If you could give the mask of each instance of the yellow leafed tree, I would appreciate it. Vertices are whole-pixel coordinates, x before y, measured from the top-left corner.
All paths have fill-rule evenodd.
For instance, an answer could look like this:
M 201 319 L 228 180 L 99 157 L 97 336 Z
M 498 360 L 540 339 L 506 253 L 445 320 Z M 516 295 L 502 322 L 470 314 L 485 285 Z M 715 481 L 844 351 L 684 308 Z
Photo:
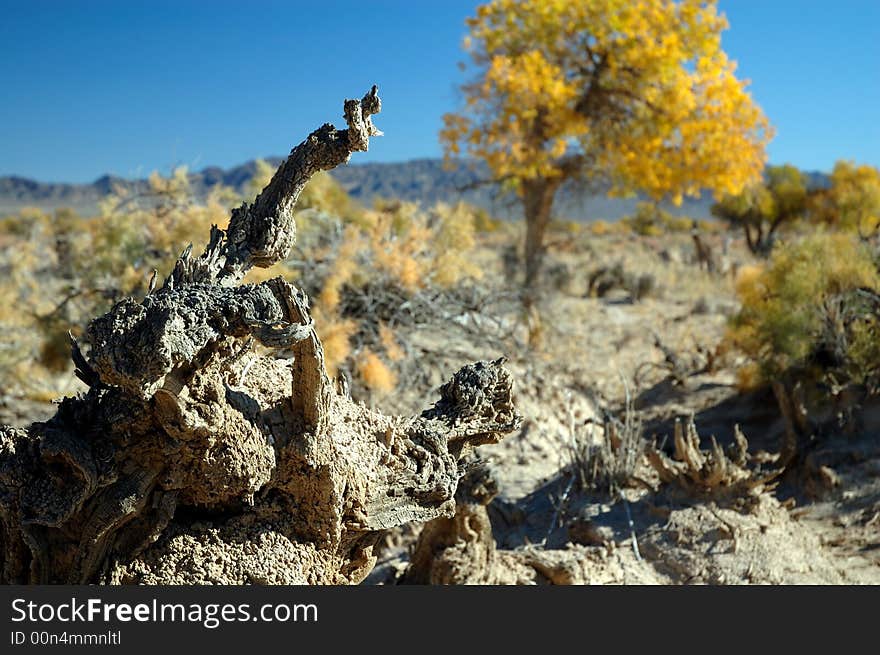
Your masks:
M 863 234 L 876 234 L 880 229 L 880 169 L 869 165 L 858 165 L 849 161 L 837 161 L 831 175 L 831 186 L 827 193 L 830 204 L 828 215 L 819 217 L 830 223 Z
M 656 200 L 669 198 L 676 202 L 709 188 L 718 194 L 735 193 L 758 179 L 765 163 L 765 146 L 771 135 L 768 122 L 747 91 L 747 83 L 735 77 L 735 65 L 722 51 L 720 34 L 728 25 L 713 0 L 494 0 L 477 8 L 476 16 L 466 21 L 471 31 L 465 42 L 475 76 L 463 86 L 465 105 L 459 113 L 445 115 L 441 138 L 448 158 L 466 155 L 486 161 L 495 179 L 510 183 L 519 193 L 527 222 L 526 247 L 526 287 L 535 286 L 544 250 L 544 237 L 556 192 L 565 180 L 576 177 L 608 183 L 613 194 L 641 191 Z

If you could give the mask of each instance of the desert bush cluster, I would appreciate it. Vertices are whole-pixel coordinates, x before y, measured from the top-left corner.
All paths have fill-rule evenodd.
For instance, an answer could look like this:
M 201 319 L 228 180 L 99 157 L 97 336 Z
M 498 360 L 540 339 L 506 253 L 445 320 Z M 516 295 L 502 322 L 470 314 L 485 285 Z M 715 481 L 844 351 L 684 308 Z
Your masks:
M 718 222 L 703 220 L 698 220 L 685 216 L 676 215 L 655 203 L 639 202 L 634 213 L 620 220 L 621 227 L 635 234 L 642 236 L 659 236 L 672 233 L 686 233 L 696 229 L 702 232 L 717 232 L 721 226 Z M 608 228 L 603 227 L 593 228 L 601 231 Z
M 453 206 L 441 204 L 425 211 L 412 202 L 376 202 L 375 208 L 361 211 L 356 217 L 347 219 L 328 212 L 312 212 L 304 216 L 304 226 L 298 250 L 298 259 L 288 262 L 291 272 L 311 295 L 317 324 L 322 325 L 328 372 L 372 394 L 387 394 L 396 387 L 405 359 L 414 356 L 411 348 L 400 333 L 398 328 L 443 319 L 450 304 L 463 303 L 465 294 L 483 274 L 472 259 L 477 237 L 476 213 L 462 203 Z
M 739 271 L 735 285 L 742 307 L 732 319 L 727 339 L 748 357 L 750 361 L 739 369 L 740 385 L 746 388 L 781 380 L 819 385 L 826 395 L 838 395 L 843 388 L 857 387 L 869 394 L 877 393 L 880 368 L 880 295 L 880 282 L 875 255 L 868 245 L 847 232 L 829 232 L 778 245 L 767 263 L 748 266 Z
M 255 284 L 279 275 L 300 285 L 309 295 L 323 339 L 328 374 L 341 379 L 360 398 L 385 395 L 396 388 L 407 358 L 415 354 L 397 331 L 400 326 L 450 319 L 482 304 L 485 293 L 473 285 L 483 274 L 472 257 L 480 233 L 498 231 L 499 225 L 485 213 L 462 203 L 422 208 L 413 203 L 377 200 L 371 209 L 358 204 L 326 173 L 320 172 L 306 185 L 297 205 L 297 245 L 289 258 L 270 269 L 252 269 L 244 281 Z M 211 225 L 226 226 L 230 208 L 254 197 L 275 171 L 264 162 L 258 162 L 250 197 L 240 197 L 227 188 L 215 187 L 207 199 L 196 199 L 190 189 L 185 167 L 168 175 L 151 174 L 146 192 L 119 192 L 108 197 L 95 217 L 85 218 L 66 208 L 52 213 L 29 208 L 1 219 L 0 236 L 4 241 L 0 298 L 3 302 L 0 372 L 10 391 L 38 400 L 48 400 L 68 392 L 70 363 L 68 331 L 78 338 L 86 322 L 126 296 L 143 297 L 171 271 L 178 256 L 188 247 L 195 253 L 204 248 Z
M 817 232 L 777 244 L 767 260 L 741 268 L 735 286 L 741 309 L 732 317 L 719 350 L 737 352 L 746 357 L 736 369 L 737 382 L 741 391 L 771 390 L 784 426 L 778 446 L 781 463 L 811 497 L 834 487 L 838 481 L 832 469 L 817 462 L 815 452 L 834 442 L 835 436 L 872 434 L 866 422 L 880 390 L 880 278 L 876 251 L 870 243 L 847 229 Z

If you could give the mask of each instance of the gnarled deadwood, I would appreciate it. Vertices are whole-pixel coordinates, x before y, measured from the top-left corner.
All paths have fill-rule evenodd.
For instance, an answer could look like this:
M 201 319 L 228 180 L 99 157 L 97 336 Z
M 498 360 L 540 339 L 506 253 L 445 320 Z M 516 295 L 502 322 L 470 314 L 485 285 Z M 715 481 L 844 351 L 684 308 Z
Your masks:
M 488 513 L 486 507 L 498 493 L 497 485 L 485 463 L 471 461 L 456 493 L 456 515 L 439 517 L 429 522 L 424 526 L 414 549 L 408 566 L 401 580 L 402 584 L 490 584 L 495 583 L 493 570 L 496 564 L 496 546 Z
M 647 449 L 648 461 L 657 473 L 661 482 L 686 493 L 689 497 L 708 497 L 714 500 L 739 502 L 757 497 L 763 492 L 775 487 L 775 481 L 782 471 L 778 464 L 778 456 L 762 452 L 752 456 L 748 451 L 748 440 L 735 425 L 735 441 L 725 451 L 712 436 L 710 449 L 701 449 L 699 436 L 692 417 L 684 425 L 677 419 L 674 428 L 674 457 L 670 457 L 654 445 Z
M 286 257 L 295 240 L 294 205 L 306 184 L 317 171 L 329 170 L 347 162 L 353 152 L 368 150 L 369 137 L 383 135 L 372 123 L 372 116 L 380 112 L 381 104 L 377 87 L 373 87 L 361 100 L 345 100 L 344 117 L 349 128 L 340 131 L 329 123 L 312 132 L 307 139 L 294 148 L 266 187 L 251 204 L 244 204 L 233 211 L 226 232 L 213 228 L 207 249 L 200 257 L 191 260 L 189 251 L 180 260 L 165 285 L 172 286 L 193 282 L 212 283 L 216 281 L 229 285 L 238 282 L 251 267 L 268 267 Z
M 285 257 L 294 238 L 293 205 L 312 174 L 347 161 L 352 151 L 367 150 L 369 137 L 380 134 L 371 121 L 381 106 L 375 87 L 361 101 L 345 101 L 346 131 L 323 125 L 295 148 L 257 200 L 234 211 L 227 232 L 213 226 L 206 251 L 195 259 L 187 248 L 163 286 L 139 302 L 128 298 L 88 325 L 89 357 L 71 340 L 76 373 L 90 388 L 86 394 L 62 401 L 54 418 L 22 430 L 0 427 L 0 582 L 227 583 L 356 583 L 363 579 L 376 561 L 371 549 L 384 530 L 411 521 L 428 521 L 453 514 L 462 458 L 476 445 L 495 441 L 520 423 L 511 400 L 512 381 L 501 360 L 467 365 L 442 387 L 438 403 L 418 417 L 386 417 L 337 394 L 325 373 L 323 351 L 303 293 L 279 277 L 256 285 L 234 286 L 251 266 L 267 266 Z M 291 361 L 256 352 L 253 343 L 294 353 Z

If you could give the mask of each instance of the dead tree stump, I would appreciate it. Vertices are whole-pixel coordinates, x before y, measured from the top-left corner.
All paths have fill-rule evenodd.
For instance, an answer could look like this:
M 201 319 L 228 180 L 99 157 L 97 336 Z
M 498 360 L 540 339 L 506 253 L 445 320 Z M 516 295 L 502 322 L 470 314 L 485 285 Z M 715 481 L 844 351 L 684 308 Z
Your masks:
M 511 379 L 501 360 L 464 366 L 442 389 L 436 406 L 415 417 L 386 417 L 337 394 L 325 372 L 322 348 L 303 293 L 279 277 L 256 285 L 238 284 L 251 266 L 266 267 L 286 257 L 295 237 L 293 206 L 311 175 L 347 162 L 352 152 L 367 150 L 369 137 L 380 135 L 370 118 L 381 110 L 376 87 L 361 99 L 344 101 L 345 130 L 325 124 L 295 148 L 256 200 L 233 210 L 227 231 L 212 227 L 208 246 L 198 258 L 186 250 L 162 286 L 139 301 L 127 298 L 87 327 L 88 357 L 71 341 L 77 375 L 90 387 L 87 393 L 63 400 L 53 418 L 24 430 L 0 427 L 0 583 L 147 583 L 151 584 L 358 583 L 376 563 L 371 549 L 385 530 L 405 523 L 453 516 L 463 457 L 476 445 L 493 442 L 520 423 L 511 401 Z M 273 347 L 293 350 L 293 361 L 271 357 Z

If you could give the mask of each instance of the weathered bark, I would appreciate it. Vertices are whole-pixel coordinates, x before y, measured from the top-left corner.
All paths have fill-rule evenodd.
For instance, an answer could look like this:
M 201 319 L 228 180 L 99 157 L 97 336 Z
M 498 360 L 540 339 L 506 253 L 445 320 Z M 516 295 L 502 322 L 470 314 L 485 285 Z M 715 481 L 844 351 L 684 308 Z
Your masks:
M 88 325 L 89 357 L 72 341 L 76 373 L 90 388 L 86 394 L 62 401 L 54 418 L 22 430 L 0 427 L 0 583 L 358 583 L 376 563 L 371 549 L 384 530 L 411 521 L 426 521 L 453 514 L 462 458 L 474 446 L 495 441 L 520 422 L 511 402 L 511 380 L 501 360 L 465 366 L 441 390 L 438 404 L 415 418 L 386 417 L 337 394 L 325 373 L 323 351 L 303 293 L 279 277 L 257 285 L 234 286 L 251 266 L 267 266 L 285 256 L 293 241 L 293 204 L 311 174 L 346 162 L 352 151 L 367 150 L 369 136 L 380 134 L 370 121 L 381 105 L 375 88 L 360 101 L 345 101 L 346 131 L 325 124 L 296 147 L 254 203 L 234 210 L 227 232 L 214 227 L 206 251 L 196 259 L 185 251 L 163 286 L 140 302 L 128 298 Z M 292 362 L 254 351 L 253 343 L 294 352 Z
M 763 240 L 761 226 L 757 225 L 757 235 L 753 234 L 751 225 L 744 222 L 743 227 L 747 245 L 752 254 L 758 254 L 760 250 L 760 244 Z
M 347 162 L 354 151 L 367 151 L 369 137 L 383 134 L 373 125 L 371 117 L 382 109 L 376 86 L 360 100 L 346 100 L 344 104 L 344 116 L 349 128 L 339 131 L 328 123 L 311 133 L 307 139 L 294 148 L 266 187 L 250 205 L 244 204 L 232 212 L 227 232 L 212 229 L 210 243 L 201 257 L 191 261 L 188 251 L 180 261 L 165 286 L 186 282 L 193 283 L 212 283 L 218 281 L 225 285 L 231 285 L 239 281 L 252 266 L 268 267 L 286 257 L 295 239 L 293 208 L 302 190 L 310 178 L 320 170 L 328 170 Z

